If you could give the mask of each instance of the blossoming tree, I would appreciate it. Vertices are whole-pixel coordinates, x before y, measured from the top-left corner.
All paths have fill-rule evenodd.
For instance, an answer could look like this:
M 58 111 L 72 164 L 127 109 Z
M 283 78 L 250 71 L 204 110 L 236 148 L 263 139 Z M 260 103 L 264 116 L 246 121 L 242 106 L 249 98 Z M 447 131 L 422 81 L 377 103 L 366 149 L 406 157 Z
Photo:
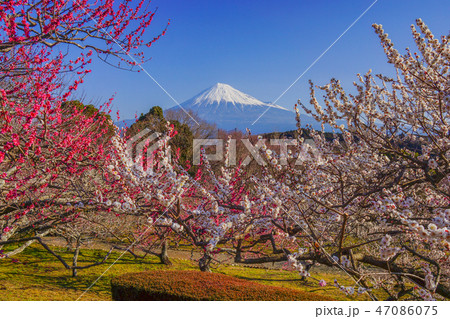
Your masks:
M 398 76 L 394 78 L 369 73 L 358 77 L 357 94 L 347 94 L 337 79 L 320 88 L 324 93 L 324 109 L 316 96 L 315 87 L 311 84 L 311 102 L 314 112 L 299 104 L 318 121 L 330 125 L 341 133 L 329 141 L 319 132 L 311 131 L 319 156 L 305 156 L 300 165 L 278 165 L 283 158 L 269 150 L 265 152 L 271 166 L 265 177 L 255 179 L 257 192 L 267 199 L 267 205 L 278 208 L 267 220 L 276 225 L 290 224 L 295 231 L 288 233 L 301 249 L 288 257 L 292 264 L 303 272 L 306 263 L 316 262 L 341 269 L 355 279 L 356 287 L 343 287 L 337 281 L 335 285 L 348 294 L 368 292 L 375 299 L 377 289 L 382 289 L 393 299 L 413 296 L 428 299 L 450 297 L 449 284 L 449 173 L 450 139 L 449 130 L 450 89 L 449 74 L 449 35 L 437 40 L 421 20 L 417 20 L 418 32 L 413 25 L 412 32 L 419 52 L 400 55 L 380 25 L 374 25 L 390 63 L 394 66 Z M 299 147 L 305 144 L 301 136 L 298 140 Z M 343 120 L 347 125 L 340 125 Z
M 41 1 L 2 1 L 0 5 L 0 235 L 0 245 L 4 250 L 8 244 L 22 243 L 17 249 L 0 252 L 0 258 L 13 256 L 35 241 L 39 241 L 44 247 L 54 254 L 41 238 L 56 229 L 59 225 L 72 222 L 83 212 L 99 208 L 94 199 L 99 196 L 99 189 L 111 188 L 110 177 L 103 169 L 109 164 L 112 145 L 105 137 L 111 134 L 111 121 L 106 115 L 111 101 L 102 106 L 98 112 L 86 112 L 85 108 L 77 108 L 66 102 L 90 70 L 86 69 L 94 52 L 102 60 L 120 67 L 120 63 L 134 66 L 145 61 L 142 50 L 132 51 L 143 46 L 151 46 L 160 35 L 147 42 L 142 40 L 155 14 L 141 1 L 136 4 L 126 1 L 119 4 L 112 0 L 90 1 L 73 1 L 45 0 Z M 64 50 L 57 51 L 63 43 L 65 48 L 90 49 L 86 52 L 80 52 L 79 57 L 73 60 L 68 59 Z M 68 72 L 76 72 L 77 79 L 68 84 L 62 82 L 62 75 Z M 59 258 L 67 268 L 75 268 L 67 264 Z M 110 58 L 119 58 L 115 63 Z M 124 58 L 131 56 L 131 62 Z

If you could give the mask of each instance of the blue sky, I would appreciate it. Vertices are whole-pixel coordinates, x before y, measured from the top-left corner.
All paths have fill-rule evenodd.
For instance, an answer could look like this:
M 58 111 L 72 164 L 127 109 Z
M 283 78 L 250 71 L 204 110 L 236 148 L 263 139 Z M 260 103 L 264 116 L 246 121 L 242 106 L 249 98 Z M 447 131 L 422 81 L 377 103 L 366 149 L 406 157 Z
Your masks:
M 153 0 L 151 6 L 159 9 L 148 33 L 149 39 L 162 30 L 170 18 L 171 22 L 167 34 L 144 53 L 152 59 L 143 66 L 179 103 L 218 82 L 226 83 L 263 101 L 273 101 L 367 8 L 372 4 L 375 0 L 277 0 L 225 0 Z M 450 0 L 379 0 L 276 104 L 292 109 L 298 98 L 306 103 L 309 99 L 308 80 L 312 80 L 317 84 L 326 84 L 332 77 L 340 79 L 344 86 L 350 88 L 358 73 L 364 73 L 371 68 L 376 73 L 389 73 L 393 70 L 386 62 L 383 50 L 372 28 L 372 23 L 382 24 L 398 49 L 403 53 L 405 47 L 414 47 L 409 26 L 420 16 L 437 36 L 450 33 Z M 115 94 L 113 109 L 119 110 L 122 119 L 134 118 L 134 114 L 148 111 L 151 106 L 158 105 L 166 109 L 176 104 L 145 73 L 134 73 L 116 69 L 95 60 L 91 73 L 81 88 L 86 101 L 105 101 Z

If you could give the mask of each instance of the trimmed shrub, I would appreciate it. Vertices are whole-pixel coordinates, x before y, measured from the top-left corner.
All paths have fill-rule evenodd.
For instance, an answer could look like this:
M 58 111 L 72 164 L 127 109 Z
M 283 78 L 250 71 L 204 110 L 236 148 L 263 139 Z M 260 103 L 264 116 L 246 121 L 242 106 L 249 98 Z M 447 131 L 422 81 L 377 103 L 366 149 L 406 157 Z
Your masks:
M 298 300 L 333 300 L 324 296 L 313 293 L 305 292 L 293 289 L 269 286 L 221 274 L 196 271 L 167 271 L 160 270 L 135 273 L 130 273 L 116 277 L 111 282 L 113 300 L 122 301 L 157 301 L 165 300 L 176 301 L 238 301 L 236 300 L 268 301 L 285 300 L 283 301 Z

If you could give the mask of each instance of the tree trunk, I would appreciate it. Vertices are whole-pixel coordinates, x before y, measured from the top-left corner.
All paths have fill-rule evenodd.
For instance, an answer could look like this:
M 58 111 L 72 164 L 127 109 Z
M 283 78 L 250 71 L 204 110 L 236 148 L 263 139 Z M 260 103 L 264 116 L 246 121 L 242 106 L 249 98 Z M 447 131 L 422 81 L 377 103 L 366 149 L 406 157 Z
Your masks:
M 77 245 L 75 249 L 73 258 L 73 262 L 72 266 L 75 268 L 72 268 L 72 277 L 76 277 L 77 275 L 77 269 L 75 267 L 77 266 L 77 262 L 79 254 L 80 246 L 78 242 Z
M 167 253 L 168 249 L 168 244 L 167 240 L 164 240 L 162 244 L 161 252 L 159 256 L 160 260 L 161 263 L 165 265 L 172 265 L 172 263 L 169 258 Z
M 210 272 L 210 264 L 212 260 L 212 258 L 209 254 L 208 252 L 205 252 L 201 259 L 199 261 L 199 267 L 202 272 Z
M 241 262 L 242 258 L 241 253 L 242 239 L 239 239 L 237 244 L 235 257 L 234 260 L 237 263 Z

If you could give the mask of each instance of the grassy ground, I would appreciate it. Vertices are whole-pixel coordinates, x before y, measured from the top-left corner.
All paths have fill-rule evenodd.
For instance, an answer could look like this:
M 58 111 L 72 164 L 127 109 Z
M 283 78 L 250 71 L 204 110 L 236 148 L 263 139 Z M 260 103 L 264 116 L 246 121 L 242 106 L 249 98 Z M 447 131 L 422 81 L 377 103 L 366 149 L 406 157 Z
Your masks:
M 65 269 L 59 261 L 38 246 L 31 246 L 17 257 L 18 261 L 14 263 L 10 260 L 0 260 L 0 300 L 75 300 L 119 257 L 121 253 L 113 253 L 106 264 L 99 266 L 79 271 L 78 277 L 72 278 L 69 270 Z M 311 276 L 325 280 L 330 284 L 322 288 L 317 285 L 317 281 L 310 279 L 306 282 L 302 281 L 296 273 L 287 271 L 249 268 L 229 265 L 221 265 L 212 271 L 269 285 L 294 288 L 304 291 L 327 295 L 338 300 L 353 300 L 347 298 L 332 285 L 334 278 L 338 279 L 340 283 L 348 285 L 353 284 L 349 278 L 335 274 L 322 273 L 318 274 L 313 272 Z M 136 260 L 128 254 L 124 254 L 84 296 L 81 300 L 111 300 L 110 281 L 112 277 L 129 272 L 163 269 L 181 270 L 198 268 L 190 260 L 173 259 L 173 266 L 159 265 L 157 257 L 148 257 L 144 260 Z M 98 261 L 98 254 L 103 256 L 105 252 L 101 250 L 86 249 L 81 251 L 79 266 L 90 261 Z M 67 261 L 71 260 L 72 254 L 65 252 L 65 248 L 55 248 Z M 365 296 L 360 296 L 358 300 L 366 300 Z

